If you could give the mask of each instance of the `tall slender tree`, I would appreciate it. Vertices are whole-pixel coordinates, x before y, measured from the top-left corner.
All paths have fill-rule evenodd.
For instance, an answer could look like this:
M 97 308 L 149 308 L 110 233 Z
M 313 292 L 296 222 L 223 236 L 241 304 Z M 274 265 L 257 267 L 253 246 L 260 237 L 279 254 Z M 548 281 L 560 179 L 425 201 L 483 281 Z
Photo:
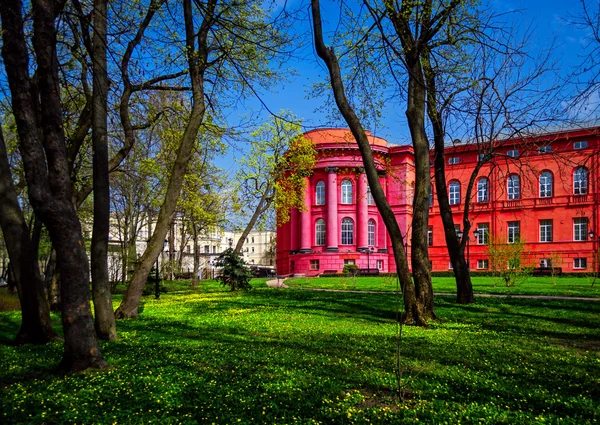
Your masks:
M 105 368 L 107 364 L 100 351 L 93 326 L 89 300 L 90 295 L 88 261 L 82 234 L 82 229 L 73 204 L 69 164 L 64 132 L 58 72 L 57 43 L 57 19 L 66 4 L 63 0 L 46 1 L 36 0 L 31 2 L 33 25 L 33 51 L 35 55 L 35 73 L 37 80 L 35 87 L 29 74 L 31 63 L 24 30 L 24 4 L 19 0 L 10 0 L 0 3 L 0 16 L 2 20 L 3 38 L 2 54 L 10 90 L 12 107 L 17 125 L 21 153 L 24 165 L 30 202 L 37 216 L 45 223 L 56 251 L 57 263 L 61 278 L 62 321 L 65 340 L 63 358 L 60 365 L 64 370 L 75 371 L 93 368 Z

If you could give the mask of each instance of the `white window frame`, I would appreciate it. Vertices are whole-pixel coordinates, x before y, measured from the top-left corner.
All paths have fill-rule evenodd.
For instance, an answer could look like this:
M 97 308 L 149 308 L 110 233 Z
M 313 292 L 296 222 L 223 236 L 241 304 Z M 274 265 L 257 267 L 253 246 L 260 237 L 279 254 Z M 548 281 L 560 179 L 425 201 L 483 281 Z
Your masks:
M 428 246 L 433 246 L 433 227 L 431 226 L 428 227 L 427 240 Z
M 341 245 L 354 245 L 354 221 L 350 218 L 347 217 L 342 220 L 341 225 Z
M 540 174 L 539 187 L 539 198 L 549 198 L 553 196 L 553 177 L 552 173 L 548 171 L 545 171 Z
M 353 185 L 351 180 L 347 179 L 346 179 L 342 181 L 341 188 L 341 203 L 344 204 L 352 204 L 353 190 Z
M 477 262 L 477 268 L 478 270 L 482 270 L 489 269 L 489 260 L 487 259 L 478 259 Z
M 320 218 L 316 220 L 315 227 L 315 245 L 320 246 L 324 246 L 326 242 L 326 223 L 324 219 Z
M 519 155 L 519 150 L 517 149 L 512 149 L 507 151 L 507 156 L 513 158 L 518 157 Z
M 367 203 L 370 207 L 371 206 L 375 205 L 374 199 L 371 190 L 369 186 L 367 189 Z
M 585 257 L 577 257 L 579 258 L 574 258 L 573 267 L 573 269 L 587 269 L 587 258 Z
M 312 271 L 319 270 L 320 268 L 320 263 L 319 259 L 311 259 L 310 262 L 310 270 Z
M 543 146 L 539 146 L 538 149 L 538 153 L 542 154 L 547 153 L 551 153 L 552 151 L 552 146 L 550 145 L 547 145 Z
M 489 180 L 485 177 L 483 177 L 478 180 L 477 187 L 477 202 L 489 202 Z
M 520 222 L 518 221 L 507 222 L 507 243 L 515 243 L 519 240 L 520 236 Z
M 573 193 L 576 195 L 584 195 L 588 193 L 588 170 L 584 167 L 578 167 L 573 174 Z
M 573 241 L 588 241 L 588 225 L 589 221 L 587 217 L 580 218 L 573 218 Z
M 519 175 L 515 174 L 510 174 L 507 179 L 507 200 L 516 200 L 520 199 L 520 179 Z
M 448 160 L 448 164 L 451 165 L 455 165 L 460 163 L 460 157 L 449 157 Z
M 477 229 L 477 244 L 480 245 L 487 245 L 489 240 L 489 223 L 479 223 Z
M 553 241 L 553 220 L 549 219 L 539 220 L 539 242 L 548 243 Z
M 368 222 L 368 246 L 375 246 L 376 224 L 374 219 L 369 219 Z
M 316 184 L 315 191 L 315 204 L 318 205 L 325 205 L 325 185 L 324 181 L 320 181 Z
M 573 147 L 575 150 L 584 149 L 588 147 L 588 142 L 586 141 L 576 141 L 575 143 L 574 141 Z
M 456 181 L 452 181 L 449 185 L 449 204 L 452 205 L 460 205 L 460 190 L 461 192 L 460 182 Z
M 377 269 L 381 271 L 382 270 L 384 269 L 384 261 L 382 260 L 377 260 L 376 265 L 377 263 Z

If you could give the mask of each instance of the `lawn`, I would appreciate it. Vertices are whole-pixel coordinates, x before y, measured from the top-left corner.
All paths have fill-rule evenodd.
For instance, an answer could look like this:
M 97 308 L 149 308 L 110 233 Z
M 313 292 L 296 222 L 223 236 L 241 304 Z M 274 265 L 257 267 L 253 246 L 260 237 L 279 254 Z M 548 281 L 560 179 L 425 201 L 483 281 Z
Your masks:
M 514 286 L 508 287 L 497 278 L 491 277 L 473 276 L 472 281 L 475 294 L 535 295 L 564 296 L 571 296 L 600 298 L 600 278 L 595 282 L 591 277 L 558 277 L 554 279 L 550 277 L 529 277 L 524 281 Z M 295 288 L 311 288 L 379 291 L 396 291 L 397 278 L 391 277 L 313 277 L 309 278 L 301 277 L 287 279 L 284 283 Z M 434 292 L 443 293 L 456 293 L 456 285 L 453 277 L 433 277 Z
M 403 327 L 401 343 L 402 384 L 405 400 L 399 403 L 395 395 L 396 297 L 385 294 L 338 293 L 265 288 L 263 279 L 250 293 L 227 293 L 216 284 L 203 282 L 195 291 L 180 283 L 166 283 L 172 289 L 156 301 L 152 295 L 144 298 L 140 319 L 118 321 L 119 341 L 102 343 L 102 351 L 112 367 L 109 371 L 66 376 L 55 375 L 53 368 L 61 358 L 61 344 L 18 347 L 0 344 L 0 423 L 46 423 L 145 424 L 149 423 L 220 424 L 403 423 L 458 424 L 592 424 L 600 422 L 600 302 L 506 299 L 479 299 L 475 305 L 459 306 L 449 297 L 436 297 L 436 311 L 440 319 L 427 329 Z M 15 311 L 0 313 L 0 342 L 8 342 L 19 327 L 19 314 Z

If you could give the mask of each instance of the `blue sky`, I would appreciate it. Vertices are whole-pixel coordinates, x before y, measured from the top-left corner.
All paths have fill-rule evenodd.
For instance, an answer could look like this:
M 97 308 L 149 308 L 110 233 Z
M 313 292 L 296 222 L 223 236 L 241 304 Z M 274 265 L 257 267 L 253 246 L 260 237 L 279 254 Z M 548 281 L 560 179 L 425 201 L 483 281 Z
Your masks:
M 557 0 L 492 0 L 490 6 L 496 11 L 502 13 L 514 12 L 506 16 L 508 20 L 520 21 L 519 28 L 531 28 L 531 35 L 528 39 L 528 50 L 534 54 L 554 43 L 554 53 L 561 65 L 561 72 L 565 76 L 579 63 L 584 52 L 583 47 L 585 43 L 586 32 L 569 22 L 573 20 L 572 16 L 579 14 L 582 8 L 578 0 L 561 1 Z M 270 110 L 275 112 L 286 108 L 303 119 L 307 130 L 316 127 L 331 125 L 325 113 L 319 110 L 324 104 L 323 98 L 307 98 L 314 83 L 322 80 L 327 76 L 324 66 L 317 57 L 310 42 L 304 49 L 296 52 L 297 58 L 287 65 L 297 69 L 298 75 L 289 83 L 275 87 L 273 93 L 264 93 L 263 100 Z M 404 117 L 404 111 L 398 104 L 384 110 L 383 128 L 368 129 L 394 143 L 409 143 L 409 136 Z M 307 34 L 311 31 L 307 1 L 292 0 L 288 5 L 294 7 L 303 6 L 304 19 L 297 24 L 297 30 L 301 33 Z M 335 23 L 335 15 L 328 16 L 327 10 L 335 10 L 335 3 L 326 0 L 322 0 L 324 20 Z M 245 110 L 231 111 L 231 118 L 235 120 L 235 115 L 245 115 Z M 230 155 L 223 159 L 223 166 L 231 165 Z M 259 106 L 259 102 L 253 101 L 248 105 L 255 108 Z

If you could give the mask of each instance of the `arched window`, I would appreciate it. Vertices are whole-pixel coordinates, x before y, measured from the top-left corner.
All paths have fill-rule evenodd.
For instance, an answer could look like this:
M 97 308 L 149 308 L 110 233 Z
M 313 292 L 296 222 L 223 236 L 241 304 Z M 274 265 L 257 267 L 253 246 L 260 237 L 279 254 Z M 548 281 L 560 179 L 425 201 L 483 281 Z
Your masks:
M 548 171 L 543 171 L 540 176 L 539 187 L 539 198 L 548 198 L 553 196 L 553 178 L 552 173 Z
M 321 246 L 325 245 L 325 237 L 326 227 L 325 220 L 321 219 L 316 220 L 315 233 L 315 245 Z
M 477 202 L 489 202 L 489 182 L 487 178 L 483 177 L 479 179 L 477 186 Z
M 507 180 L 507 200 L 513 200 L 520 199 L 520 180 L 519 176 L 515 174 L 511 174 Z
M 369 206 L 375 205 L 374 200 L 370 187 L 368 187 L 367 190 L 367 201 Z
M 456 205 L 460 204 L 460 183 L 456 181 L 452 181 L 449 185 L 449 201 L 450 205 Z
M 324 205 L 325 203 L 325 184 L 323 181 L 319 181 L 316 185 L 315 190 L 316 201 L 316 205 Z
M 578 167 L 575 171 L 573 175 L 573 193 L 577 195 L 588 194 L 588 173 L 586 168 L 582 167 Z
M 352 182 L 349 180 L 344 180 L 341 185 L 341 203 L 344 204 L 352 204 L 352 189 L 353 191 Z
M 354 242 L 353 234 L 354 236 L 354 224 L 351 218 L 344 218 L 341 223 L 341 245 L 352 245 Z
M 375 220 L 371 219 L 368 222 L 368 246 L 375 246 L 375 228 L 376 230 Z

